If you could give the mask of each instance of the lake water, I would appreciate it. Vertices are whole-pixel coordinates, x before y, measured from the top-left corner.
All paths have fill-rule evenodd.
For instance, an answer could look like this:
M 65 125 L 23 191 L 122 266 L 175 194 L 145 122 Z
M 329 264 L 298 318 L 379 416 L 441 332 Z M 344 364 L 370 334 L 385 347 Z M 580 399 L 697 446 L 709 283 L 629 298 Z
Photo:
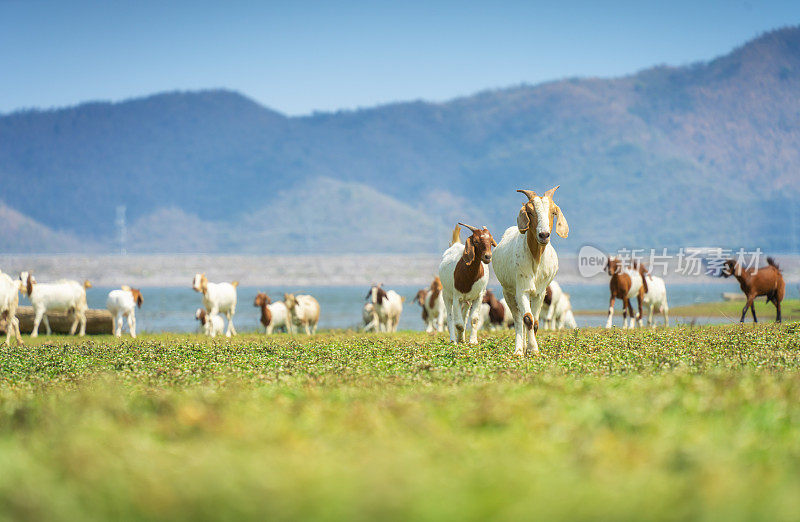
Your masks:
M 265 291 L 275 300 L 281 300 L 284 292 L 309 293 L 318 299 L 321 309 L 320 328 L 355 328 L 361 323 L 361 311 L 368 288 L 349 286 L 339 287 L 321 286 L 304 288 L 288 287 L 238 287 L 239 300 L 234 322 L 239 332 L 259 330 L 260 311 L 252 305 L 257 291 Z M 201 304 L 201 296 L 188 287 L 150 287 L 141 289 L 144 297 L 144 305 L 137 313 L 137 326 L 140 332 L 197 332 L 197 322 L 194 318 L 194 312 Z M 694 284 L 674 285 L 668 286 L 669 306 L 673 307 L 697 303 L 721 301 L 721 292 L 735 292 L 740 290 L 735 282 L 731 284 Z M 574 310 L 607 310 L 609 294 L 608 285 L 589 285 L 561 284 L 564 291 L 570 294 Z M 394 286 L 394 290 L 407 298 L 399 328 L 407 330 L 423 330 L 419 306 L 411 303 L 418 286 Z M 90 308 L 105 308 L 105 301 L 110 288 L 95 287 L 88 290 L 87 298 Z M 579 315 L 575 318 L 580 326 L 600 326 L 605 324 L 605 316 Z M 616 325 L 621 325 L 621 302 L 617 301 Z M 729 322 L 721 319 L 699 318 L 698 322 Z M 691 321 L 672 317 L 672 324 Z M 500 297 L 502 293 L 499 288 L 491 288 Z

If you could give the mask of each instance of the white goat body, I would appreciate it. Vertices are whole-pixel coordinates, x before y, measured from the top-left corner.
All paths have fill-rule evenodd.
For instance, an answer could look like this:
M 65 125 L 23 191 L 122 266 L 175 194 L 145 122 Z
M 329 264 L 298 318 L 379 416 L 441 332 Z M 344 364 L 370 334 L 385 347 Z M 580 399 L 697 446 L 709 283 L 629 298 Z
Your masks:
M 287 309 L 295 326 L 304 328 L 306 334 L 309 335 L 316 333 L 320 312 L 320 307 L 318 302 L 313 296 L 302 294 L 293 295 L 291 294 L 285 294 L 284 299 Z
M 647 291 L 644 296 L 643 306 L 649 309 L 648 318 L 648 325 L 655 327 L 653 316 L 654 308 L 663 314 L 665 326 L 669 326 L 667 295 L 664 280 L 660 277 L 647 274 Z
M 20 281 L 23 292 L 29 298 L 34 309 L 34 322 L 31 337 L 38 337 L 38 330 L 41 322 L 44 321 L 47 336 L 52 333 L 47 316 L 47 312 L 67 312 L 73 314 L 73 322 L 70 329 L 70 335 L 73 335 L 80 323 L 79 336 L 85 336 L 86 320 L 86 313 L 88 306 L 86 300 L 86 289 L 92 286 L 88 281 L 81 284 L 73 280 L 60 280 L 54 283 L 37 283 L 30 273 L 24 272 L 20 276 Z
M 569 294 L 563 293 L 563 291 L 558 301 L 554 307 L 553 322 L 553 329 L 573 328 L 577 328 L 577 324 L 574 318 Z
M 121 287 L 123 288 L 110 291 L 107 298 L 106 305 L 107 310 L 112 314 L 114 335 L 118 337 L 122 335 L 123 318 L 127 319 L 130 334 L 132 338 L 136 338 L 136 323 L 135 312 L 137 305 L 141 307 L 141 294 L 139 291 L 126 286 Z
M 19 302 L 19 282 L 13 279 L 7 274 L 0 272 L 0 317 L 4 317 L 6 321 L 6 338 L 5 342 L 6 346 L 10 346 L 10 339 L 13 334 L 18 345 L 23 344 L 20 331 L 19 321 L 16 315 Z
M 271 334 L 275 328 L 284 328 L 287 333 L 293 333 L 291 318 L 291 316 L 285 303 L 281 301 L 277 301 L 267 305 L 270 311 L 271 316 L 271 320 L 269 325 L 265 327 L 265 333 Z
M 534 259 L 528 246 L 525 234 L 521 234 L 515 225 L 506 230 L 495 251 L 493 265 L 495 273 L 503 289 L 503 295 L 512 313 L 515 327 L 515 355 L 524 355 L 531 350 L 535 355 L 539 353 L 534 327 L 538 322 L 547 286 L 552 282 L 558 270 L 558 258 L 554 249 L 548 242 L 544 248 L 538 261 Z M 530 315 L 531 327 L 526 327 L 524 315 Z

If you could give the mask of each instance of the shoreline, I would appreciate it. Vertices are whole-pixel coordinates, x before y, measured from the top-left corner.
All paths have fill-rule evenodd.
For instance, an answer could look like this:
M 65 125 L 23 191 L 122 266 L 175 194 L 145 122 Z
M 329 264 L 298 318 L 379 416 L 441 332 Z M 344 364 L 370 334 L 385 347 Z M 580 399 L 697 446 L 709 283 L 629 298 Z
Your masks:
M 439 254 L 349 254 L 327 255 L 213 255 L 207 254 L 83 255 L 67 254 L 23 255 L 1 254 L 0 259 L 0 270 L 13 275 L 23 270 L 32 271 L 41 282 L 67 278 L 80 280 L 89 279 L 94 285 L 114 287 L 123 284 L 139 287 L 178 287 L 188 285 L 195 273 L 206 273 L 212 281 L 238 281 L 245 286 L 281 285 L 288 286 L 360 286 L 382 283 L 389 285 L 427 286 L 435 275 L 441 258 Z M 569 285 L 608 285 L 608 276 L 603 272 L 589 278 L 579 275 L 576 256 L 561 256 L 557 282 Z M 702 275 L 694 276 L 682 275 L 671 269 L 664 278 L 667 284 L 729 284 L 730 280 Z M 788 286 L 795 287 L 800 280 L 800 256 L 778 256 Z M 490 268 L 490 286 L 497 286 L 498 282 Z

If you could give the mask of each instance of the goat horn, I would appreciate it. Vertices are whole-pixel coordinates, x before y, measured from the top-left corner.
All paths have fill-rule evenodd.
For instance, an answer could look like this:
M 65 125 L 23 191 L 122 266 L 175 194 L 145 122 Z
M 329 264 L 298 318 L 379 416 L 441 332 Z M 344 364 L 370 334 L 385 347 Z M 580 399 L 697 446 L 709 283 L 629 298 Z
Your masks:
M 463 223 L 459 222 L 458 224 L 467 228 L 473 233 L 481 231 L 478 228 L 467 225 Z
M 551 199 L 554 193 L 560 186 L 561 185 L 558 185 L 549 190 L 544 194 L 544 197 L 547 197 Z
M 518 189 L 517 192 L 522 193 L 527 196 L 530 200 L 537 196 L 536 192 L 531 190 Z

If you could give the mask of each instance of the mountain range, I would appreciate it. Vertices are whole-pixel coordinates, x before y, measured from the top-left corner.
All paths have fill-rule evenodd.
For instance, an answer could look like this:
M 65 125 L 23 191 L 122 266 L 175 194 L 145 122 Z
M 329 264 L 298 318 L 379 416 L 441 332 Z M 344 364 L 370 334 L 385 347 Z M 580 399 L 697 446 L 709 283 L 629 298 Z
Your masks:
M 576 78 L 488 91 L 442 103 L 411 101 L 358 110 L 287 117 L 233 91 L 170 92 L 119 102 L 91 102 L 68 108 L 20 111 L 0 116 L 0 175 L 5 189 L 0 196 L 0 250 L 10 253 L 61 252 L 114 252 L 117 248 L 116 208 L 126 206 L 128 252 L 187 252 L 277 254 L 384 252 L 432 253 L 447 245 L 455 221 L 488 226 L 497 239 L 514 221 L 524 198 L 515 189 L 543 191 L 560 184 L 555 198 L 570 223 L 570 237 L 555 244 L 573 254 L 584 243 L 605 249 L 691 246 L 756 247 L 775 252 L 798 251 L 800 215 L 800 27 L 771 31 L 714 60 L 683 66 L 657 66 L 622 78 Z

